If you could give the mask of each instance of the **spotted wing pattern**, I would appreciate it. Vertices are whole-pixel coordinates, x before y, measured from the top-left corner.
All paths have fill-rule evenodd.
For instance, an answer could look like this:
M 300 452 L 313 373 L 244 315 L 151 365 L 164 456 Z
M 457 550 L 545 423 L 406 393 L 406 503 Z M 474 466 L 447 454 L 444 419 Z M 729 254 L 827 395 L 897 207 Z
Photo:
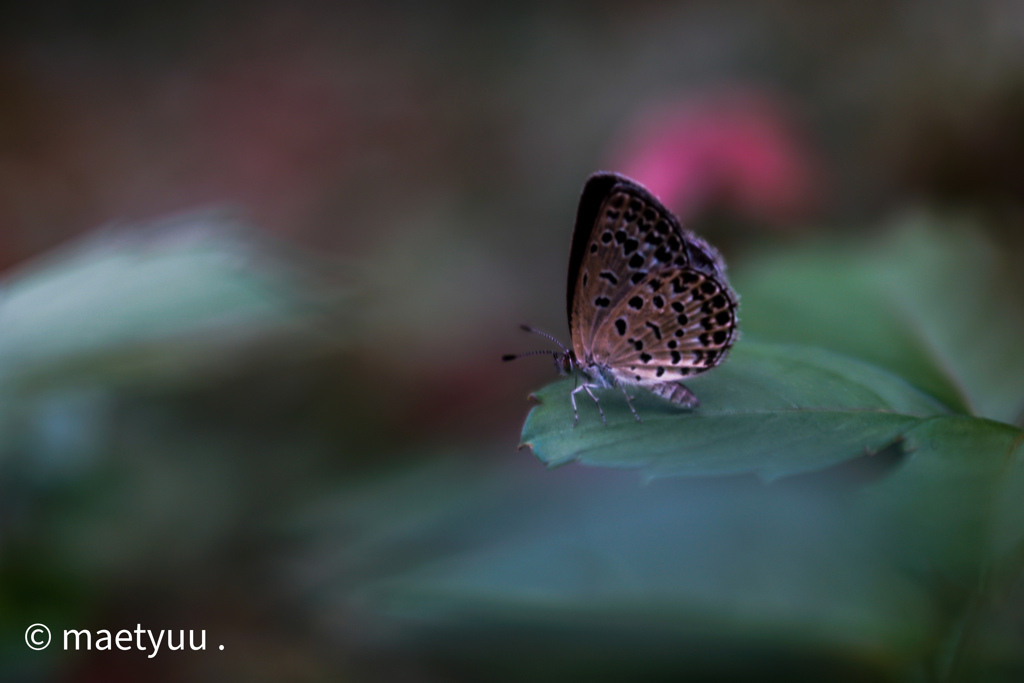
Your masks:
M 588 181 L 581 199 L 570 265 L 570 326 L 574 350 L 581 363 L 602 365 L 620 383 L 641 385 L 670 400 L 689 406 L 697 405 L 696 397 L 676 381 L 702 372 L 722 362 L 737 337 L 736 297 L 725 279 L 724 266 L 717 252 L 699 237 L 682 229 L 675 217 L 643 187 L 617 174 L 597 174 Z

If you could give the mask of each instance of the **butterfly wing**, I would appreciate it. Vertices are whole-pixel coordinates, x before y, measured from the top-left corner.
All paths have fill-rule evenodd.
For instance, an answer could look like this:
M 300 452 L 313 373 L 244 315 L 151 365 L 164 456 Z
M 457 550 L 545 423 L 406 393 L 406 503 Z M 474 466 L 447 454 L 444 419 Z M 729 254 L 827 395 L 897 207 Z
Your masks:
M 735 294 L 716 277 L 687 268 L 656 271 L 630 290 L 625 299 L 608 315 L 613 327 L 611 335 L 602 331 L 593 353 L 606 361 L 619 381 L 647 385 L 677 380 L 703 372 L 720 363 L 737 336 Z
M 669 399 L 685 405 L 696 405 L 696 398 L 675 381 L 699 373 L 720 363 L 737 337 L 736 298 L 725 278 L 723 262 L 717 252 L 699 237 L 683 229 L 674 215 L 642 186 L 619 174 L 601 173 L 590 177 L 581 196 L 570 259 L 568 298 L 569 319 L 574 351 L 581 362 L 602 365 L 620 382 L 644 386 Z

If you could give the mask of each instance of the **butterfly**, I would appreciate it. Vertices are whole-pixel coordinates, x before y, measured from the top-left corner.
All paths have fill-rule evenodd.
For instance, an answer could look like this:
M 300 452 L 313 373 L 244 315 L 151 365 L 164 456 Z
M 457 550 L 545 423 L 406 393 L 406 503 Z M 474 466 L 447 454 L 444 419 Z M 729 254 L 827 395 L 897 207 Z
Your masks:
M 502 356 L 504 361 L 539 354 L 551 354 L 560 374 L 573 374 L 583 379 L 570 394 L 575 427 L 579 419 L 576 395 L 583 391 L 595 402 L 603 422 L 607 422 L 595 389 L 620 388 L 636 420 L 641 422 L 626 388 L 638 386 L 681 407 L 692 409 L 700 405 L 697 396 L 679 381 L 697 375 L 722 363 L 738 337 L 737 297 L 726 279 L 724 261 L 717 251 L 700 237 L 682 228 L 678 219 L 643 185 L 618 173 L 600 172 L 588 178 L 581 194 L 572 239 L 568 272 L 567 309 L 572 348 L 566 347 L 555 337 L 525 325 L 521 328 L 545 337 L 559 345 L 561 351 L 548 350 Z

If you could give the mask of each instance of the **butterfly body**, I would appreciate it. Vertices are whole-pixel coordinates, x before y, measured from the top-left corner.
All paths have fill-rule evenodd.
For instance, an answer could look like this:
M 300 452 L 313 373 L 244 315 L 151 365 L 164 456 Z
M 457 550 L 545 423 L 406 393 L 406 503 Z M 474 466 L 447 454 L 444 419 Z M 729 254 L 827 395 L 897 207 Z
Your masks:
M 681 227 L 677 218 L 640 184 L 616 173 L 597 173 L 588 179 L 581 196 L 571 245 L 566 304 L 573 347 L 554 357 L 561 370 L 577 372 L 584 380 L 570 396 L 577 416 L 575 395 L 583 390 L 597 402 L 592 390 L 619 387 L 630 401 L 626 387 L 639 386 L 686 409 L 699 406 L 698 398 L 679 381 L 699 374 L 721 363 L 738 337 L 736 296 L 727 282 L 723 259 L 706 241 Z

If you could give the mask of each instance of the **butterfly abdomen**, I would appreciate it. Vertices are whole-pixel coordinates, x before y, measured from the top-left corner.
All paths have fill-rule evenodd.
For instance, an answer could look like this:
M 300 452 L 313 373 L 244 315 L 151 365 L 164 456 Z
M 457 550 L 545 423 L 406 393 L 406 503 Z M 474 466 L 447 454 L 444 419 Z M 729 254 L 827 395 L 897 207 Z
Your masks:
M 689 408 L 694 408 L 700 405 L 699 399 L 687 388 L 683 385 L 675 382 L 669 382 L 647 387 L 649 391 L 662 398 L 682 407 Z

